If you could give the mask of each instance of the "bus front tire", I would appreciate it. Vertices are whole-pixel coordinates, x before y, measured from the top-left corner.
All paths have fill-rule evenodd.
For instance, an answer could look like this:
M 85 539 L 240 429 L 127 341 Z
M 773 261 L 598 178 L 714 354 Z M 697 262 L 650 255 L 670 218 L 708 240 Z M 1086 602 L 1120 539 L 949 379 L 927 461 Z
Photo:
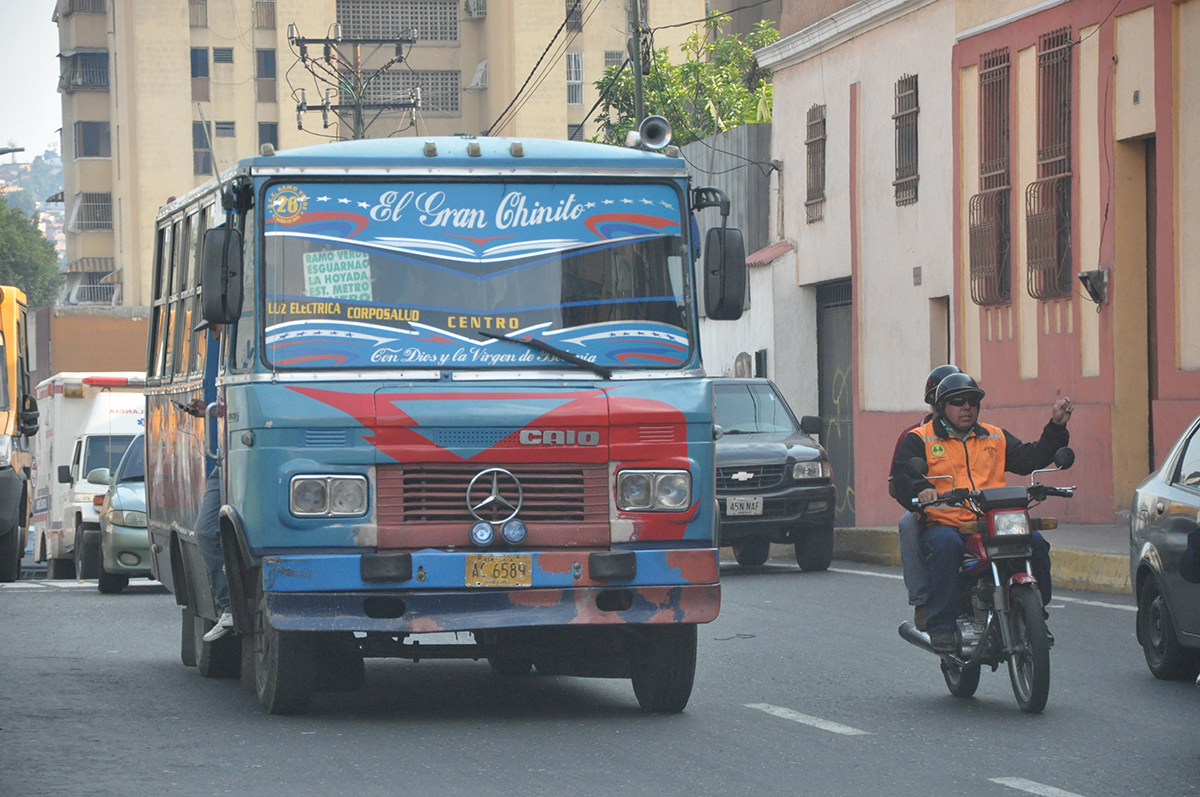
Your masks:
M 267 617 L 266 600 L 260 582 L 258 588 L 258 598 L 255 616 L 255 653 L 254 657 L 256 690 L 260 704 L 271 714 L 296 714 L 304 711 L 314 690 L 315 674 L 315 653 L 312 635 L 304 632 L 284 632 L 272 627 Z
M 689 699 L 693 686 L 697 652 L 697 627 L 693 624 L 650 625 L 635 629 L 638 637 L 632 644 L 629 658 L 632 686 L 640 706 L 645 712 L 664 713 L 677 713 L 683 711 Z

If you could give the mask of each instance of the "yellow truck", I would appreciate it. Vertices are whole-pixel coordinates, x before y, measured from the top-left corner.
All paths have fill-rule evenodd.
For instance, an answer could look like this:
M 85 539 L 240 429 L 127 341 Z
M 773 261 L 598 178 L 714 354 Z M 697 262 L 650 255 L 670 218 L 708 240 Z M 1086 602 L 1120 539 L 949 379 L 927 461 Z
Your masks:
M 0 350 L 3 354 L 4 367 L 0 374 L 0 582 L 11 582 L 19 579 L 21 558 L 25 547 L 31 513 L 32 480 L 30 438 L 38 432 L 39 414 L 30 382 L 28 348 L 28 310 L 26 295 L 16 287 L 0 286 Z

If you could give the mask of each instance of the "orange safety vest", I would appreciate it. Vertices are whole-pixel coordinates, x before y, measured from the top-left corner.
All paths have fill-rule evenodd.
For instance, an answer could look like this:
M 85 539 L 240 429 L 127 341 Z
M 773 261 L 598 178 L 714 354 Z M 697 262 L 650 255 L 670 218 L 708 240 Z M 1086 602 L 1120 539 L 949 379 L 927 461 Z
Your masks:
M 947 438 L 938 437 L 934 429 L 934 420 L 914 431 L 924 440 L 929 481 L 939 493 L 948 492 L 953 487 L 975 490 L 1005 486 L 1006 440 L 1002 428 L 980 422 L 964 441 L 952 435 Z M 964 507 L 939 505 L 925 509 L 926 525 L 945 525 L 955 527 L 978 518 L 972 511 Z M 953 485 L 946 479 L 931 479 L 936 476 L 953 476 Z

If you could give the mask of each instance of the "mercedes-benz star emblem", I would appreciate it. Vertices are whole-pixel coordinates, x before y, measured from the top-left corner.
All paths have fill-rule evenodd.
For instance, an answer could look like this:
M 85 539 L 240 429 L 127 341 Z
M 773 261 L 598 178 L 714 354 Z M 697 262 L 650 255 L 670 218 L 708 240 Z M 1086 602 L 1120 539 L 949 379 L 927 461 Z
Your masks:
M 518 479 L 510 472 L 501 468 L 489 468 L 478 473 L 471 479 L 466 492 L 466 504 L 470 513 L 476 520 L 496 525 L 500 525 L 516 517 L 523 503 L 523 489 Z M 502 493 L 501 486 L 509 483 L 516 488 L 517 498 L 515 507 Z M 494 510 L 498 508 L 510 510 L 509 514 L 501 518 L 489 519 L 481 516 L 480 512 L 486 510 Z M 473 497 L 476 492 L 476 485 L 482 482 L 481 487 L 487 489 L 486 480 L 490 476 L 490 492 L 480 501 Z

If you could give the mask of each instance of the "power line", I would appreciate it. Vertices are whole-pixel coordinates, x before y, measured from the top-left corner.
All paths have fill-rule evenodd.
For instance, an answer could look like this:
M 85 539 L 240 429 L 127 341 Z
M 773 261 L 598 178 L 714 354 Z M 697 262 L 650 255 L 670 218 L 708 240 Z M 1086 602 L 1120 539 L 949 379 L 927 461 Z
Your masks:
M 722 16 L 728 16 L 739 11 L 757 7 L 772 2 L 776 2 L 776 0 L 761 0 L 751 4 L 745 5 L 722 12 L 718 11 L 711 12 L 703 18 L 651 28 L 648 32 L 652 33 L 655 31 L 672 28 L 688 26 L 706 22 L 714 18 Z
M 550 40 L 522 85 L 510 102 L 488 129 L 484 135 L 491 135 L 492 131 L 505 115 L 513 106 L 533 77 L 545 56 L 564 29 L 569 18 L 565 17 L 563 21 Z

